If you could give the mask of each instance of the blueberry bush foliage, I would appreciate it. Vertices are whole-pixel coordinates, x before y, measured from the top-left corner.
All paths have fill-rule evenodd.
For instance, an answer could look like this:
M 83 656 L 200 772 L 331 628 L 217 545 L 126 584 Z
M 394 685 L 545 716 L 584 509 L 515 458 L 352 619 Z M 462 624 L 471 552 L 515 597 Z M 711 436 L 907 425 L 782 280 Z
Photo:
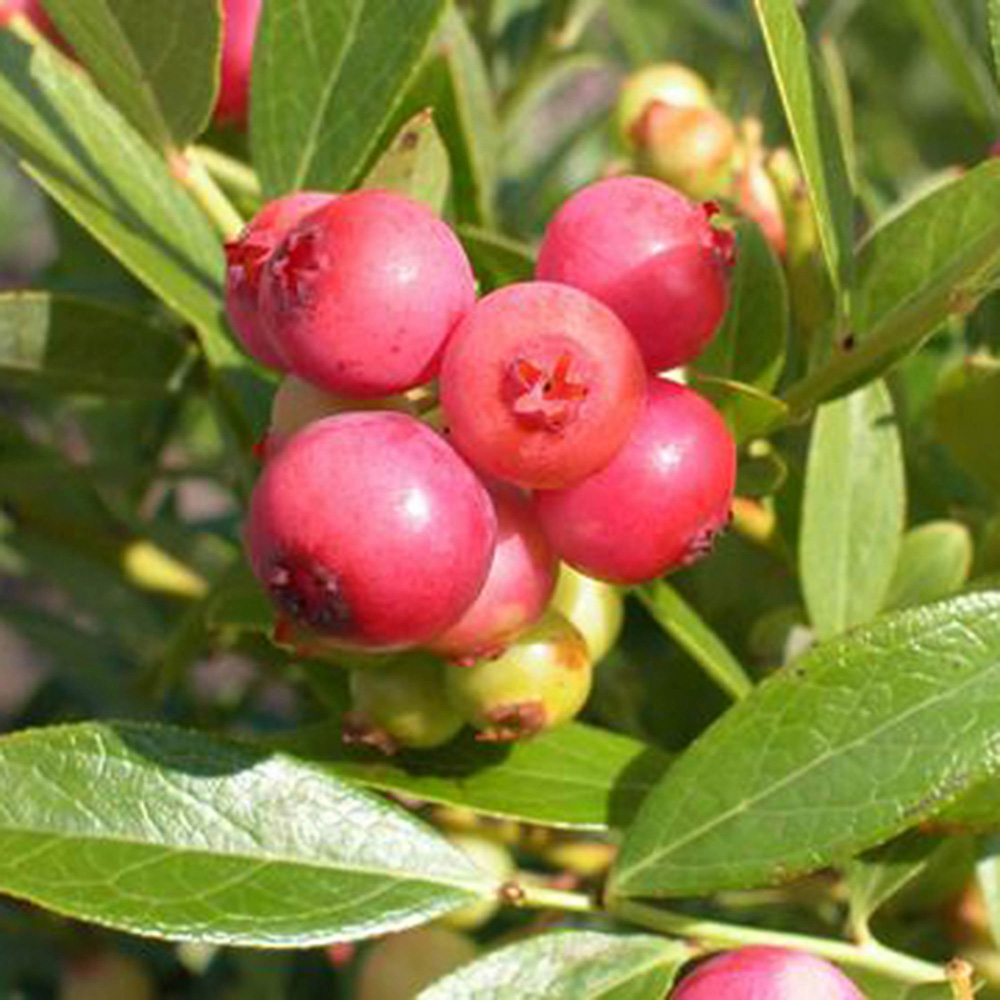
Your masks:
M 1000 133 L 1000 1 L 988 0 L 264 0 L 253 53 L 249 111 L 215 112 L 236 5 L 213 0 L 47 0 L 8 4 L 0 37 L 0 722 L 0 995 L 33 997 L 516 997 L 657 1000 L 703 955 L 755 943 L 797 949 L 837 964 L 872 1000 L 1000 996 L 1000 297 L 1000 162 L 990 148 Z M 273 640 L 274 612 L 250 573 L 242 533 L 277 377 L 240 350 L 225 316 L 226 245 L 264 203 L 299 190 L 389 189 L 431 206 L 461 238 L 482 294 L 531 277 L 542 232 L 567 196 L 602 177 L 652 175 L 718 207 L 713 226 L 736 235 L 725 319 L 709 346 L 679 374 L 721 411 L 740 448 L 731 523 L 707 557 L 662 579 L 563 598 L 599 656 L 587 705 L 575 720 L 515 743 L 478 740 L 470 729 L 437 747 L 393 753 L 342 739 L 358 670 L 358 654 Z M 689 68 L 687 97 L 644 95 L 638 71 L 668 63 Z M 420 411 L 435 426 L 433 386 Z

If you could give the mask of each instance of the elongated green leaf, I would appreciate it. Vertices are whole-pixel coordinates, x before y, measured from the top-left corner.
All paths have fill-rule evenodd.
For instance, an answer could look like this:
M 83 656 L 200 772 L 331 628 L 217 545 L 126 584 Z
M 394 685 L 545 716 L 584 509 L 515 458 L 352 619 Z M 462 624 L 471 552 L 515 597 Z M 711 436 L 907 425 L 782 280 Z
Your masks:
M 429 59 L 405 102 L 410 106 L 427 103 L 434 106 L 438 125 L 451 157 L 455 214 L 460 221 L 486 226 L 493 224 L 497 162 L 500 148 L 496 115 L 489 77 L 480 52 L 461 15 L 450 5 L 441 24 L 433 58 Z
M 661 627 L 702 666 L 706 673 L 726 692 L 736 699 L 744 697 L 752 690 L 753 684 L 741 665 L 721 640 L 673 587 L 661 580 L 641 586 L 634 592 Z
M 968 296 L 975 294 L 984 274 L 994 267 L 1000 254 L 1000 208 L 996 205 L 1000 192 L 1000 162 L 986 161 L 954 180 L 934 188 L 927 195 L 908 205 L 902 212 L 887 217 L 859 246 L 859 280 L 853 320 L 860 346 L 896 312 L 915 302 L 935 302 L 942 296 L 949 296 L 953 306 L 969 307 Z M 941 323 L 950 312 L 938 311 L 934 325 Z
M 0 38 L 0 133 L 27 169 L 56 201 L 151 289 L 201 331 L 209 358 L 217 365 L 242 367 L 245 362 L 224 329 L 220 313 L 224 264 L 221 242 L 209 224 L 170 174 L 165 163 L 104 99 L 81 71 L 49 47 L 30 48 L 5 31 Z
M 46 0 L 46 9 L 102 91 L 137 130 L 159 148 L 182 149 L 206 127 L 216 98 L 221 38 L 220 10 L 217 4 L 198 0 Z
M 767 47 L 772 68 L 818 222 L 821 246 L 835 287 L 842 291 L 853 285 L 853 255 L 852 196 L 839 131 L 823 81 L 815 66 L 812 53 L 794 0 L 753 0 Z
M 878 376 L 925 341 L 950 315 L 965 315 L 988 289 L 988 280 L 1000 260 L 1000 162 L 993 159 L 974 168 L 956 180 L 939 187 L 886 220 L 868 236 L 858 249 L 858 290 L 854 299 L 852 339 L 821 368 L 792 387 L 785 397 L 793 413 L 805 412 L 819 402 L 840 395 Z
M 969 37 L 960 15 L 953 5 L 945 0 L 906 0 L 905 6 L 953 83 L 969 114 L 987 129 L 994 129 L 1000 119 L 1000 100 L 988 66 Z
M 263 9 L 254 58 L 254 85 L 251 119 L 253 158 L 267 198 L 303 188 L 342 189 L 357 179 L 414 75 L 445 7 L 445 0 L 290 0 L 268 0 Z
M 447 153 L 434 123 L 432 110 L 428 108 L 418 113 L 405 124 L 365 178 L 364 187 L 381 188 L 399 192 L 424 203 L 437 213 L 441 214 L 448 194 L 450 171 Z
M 465 966 L 422 991 L 417 1000 L 506 1000 L 513 997 L 552 1000 L 660 1000 L 671 985 L 680 966 L 691 957 L 684 943 L 647 935 L 617 935 L 587 931 L 564 931 L 537 936 L 501 949 Z
M 600 829 L 628 824 L 648 791 L 659 781 L 670 762 L 668 756 L 635 740 L 575 722 L 534 739 L 506 747 L 484 745 L 464 737 L 435 751 L 411 752 L 389 759 L 365 748 L 345 747 L 335 726 L 318 726 L 277 739 L 271 745 L 328 767 L 350 781 L 438 803 L 461 806 L 489 814 L 552 826 Z
M 962 523 L 950 521 L 929 522 L 910 531 L 904 536 L 897 563 L 884 604 L 885 609 L 890 610 L 939 600 L 958 592 L 967 579 L 972 565 L 973 545 L 969 530 Z
M 696 371 L 751 385 L 765 391 L 772 390 L 780 375 L 784 361 L 789 323 L 789 300 L 783 270 L 774 252 L 758 226 L 744 221 L 738 228 L 738 250 L 736 267 L 730 285 L 730 303 L 723 325 L 708 347 L 694 362 Z
M 39 293 L 0 295 L 0 382 L 115 395 L 163 393 L 172 390 L 189 366 L 192 353 L 189 346 L 174 330 L 154 325 L 140 317 L 91 303 Z
M 818 38 L 818 65 L 822 69 L 835 119 L 841 139 L 848 176 L 852 190 L 856 189 L 857 167 L 857 144 L 855 134 L 853 108 L 849 74 L 838 42 L 832 35 L 826 34 Z
M 1000 0 L 987 0 L 988 6 L 989 29 L 994 61 L 994 71 L 996 78 L 1000 81 Z
M 946 828 L 956 827 L 976 831 L 1000 831 L 1000 779 L 991 777 L 973 787 L 937 814 L 934 819 L 935 823 L 942 825 Z
M 268 947 L 297 946 L 362 937 L 418 923 L 497 889 L 490 877 L 475 869 L 461 852 L 400 810 L 302 762 L 175 729 L 124 723 L 111 725 L 86 724 L 31 731 L 0 739 L 0 774 L 7 792 L 0 810 L 0 890 L 77 918 L 143 934 Z
M 962 468 L 975 479 L 1000 496 L 1000 463 L 997 459 L 996 427 L 1000 425 L 1000 365 L 991 360 L 970 360 L 967 364 L 951 373 L 940 387 L 934 403 L 934 423 L 936 435 L 947 447 Z
M 1000 594 L 972 595 L 891 616 L 819 646 L 767 680 L 708 729 L 674 765 L 646 802 L 626 836 L 613 877 L 613 893 L 624 896 L 691 895 L 771 883 L 849 857 L 914 825 L 987 776 L 996 765 L 995 736 L 1000 720 Z
M 883 383 L 875 383 L 845 398 L 822 406 L 815 423 L 807 463 L 800 546 L 800 564 L 803 588 L 810 616 L 819 637 L 828 637 L 873 617 L 882 607 L 897 561 L 905 520 L 905 485 L 901 444 L 895 423 L 891 398 Z

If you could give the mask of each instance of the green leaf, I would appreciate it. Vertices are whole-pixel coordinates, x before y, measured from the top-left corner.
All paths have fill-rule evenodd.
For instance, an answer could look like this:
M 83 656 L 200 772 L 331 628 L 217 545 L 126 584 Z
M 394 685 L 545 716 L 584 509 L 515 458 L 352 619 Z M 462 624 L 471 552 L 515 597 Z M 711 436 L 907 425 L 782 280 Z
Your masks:
M 483 291 L 488 291 L 511 283 L 530 280 L 534 274 L 535 259 L 530 247 L 526 244 L 504 235 L 468 225 L 460 225 L 457 231 L 473 265 Z
M 721 640 L 675 589 L 661 579 L 638 587 L 634 592 L 656 621 L 705 671 L 722 689 L 735 699 L 743 698 L 753 689 L 753 683 L 736 659 Z
M 511 997 L 553 1000 L 660 1000 L 672 984 L 681 965 L 692 956 L 684 943 L 647 935 L 619 935 L 587 931 L 563 931 L 536 936 L 497 950 L 459 969 L 421 992 L 417 1000 L 506 1000 Z
M 991 777 L 965 792 L 934 817 L 934 822 L 947 828 L 954 827 L 976 831 L 991 831 L 1000 830 L 1000 779 Z
M 844 860 L 915 825 L 985 777 L 996 767 L 994 748 L 1000 710 L 1000 594 L 982 594 L 899 613 L 821 645 L 772 676 L 712 725 L 674 764 L 646 802 L 626 836 L 613 876 L 613 892 L 621 896 L 683 896 L 776 883 L 801 873 Z
M 973 544 L 969 529 L 958 521 L 938 521 L 925 524 L 910 531 L 904 536 L 895 569 L 884 604 L 886 611 L 926 603 L 945 598 L 959 591 L 968 578 L 973 558 Z
M 493 223 L 497 165 L 500 149 L 497 121 L 489 75 L 480 52 L 462 16 L 449 5 L 441 25 L 433 57 L 429 59 L 406 100 L 408 106 L 427 104 L 435 107 L 436 121 L 451 157 L 455 214 L 460 221 L 488 227 Z
M 758 226 L 749 222 L 741 222 L 737 228 L 738 248 L 737 261 L 730 285 L 730 302 L 723 325 L 704 352 L 695 361 L 694 366 L 699 373 L 717 376 L 756 387 L 766 392 L 774 388 L 783 368 L 789 324 L 789 307 L 788 294 L 781 264 Z
M 432 110 L 428 108 L 414 115 L 400 130 L 390 145 L 366 176 L 363 187 L 394 190 L 422 202 L 439 215 L 442 211 L 448 194 L 450 170 L 447 152 L 434 123 Z
M 990 38 L 993 54 L 995 76 L 1000 81 L 1000 0 L 988 0 L 988 14 Z
M 174 330 L 151 323 L 141 317 L 101 305 L 40 293 L 0 295 L 0 383 L 104 394 L 114 396 L 165 393 L 177 387 L 193 360 L 190 346 Z
M 92 723 L 23 732 L 0 740 L 0 776 L 9 793 L 0 807 L 0 890 L 76 918 L 141 934 L 248 946 L 297 947 L 368 936 L 412 925 L 497 890 L 492 881 L 442 838 L 404 812 L 305 763 L 177 729 L 128 723 L 103 725 Z
M 941 186 L 883 221 L 858 248 L 858 288 L 853 301 L 852 338 L 821 368 L 792 387 L 784 396 L 794 415 L 806 412 L 819 402 L 844 393 L 882 374 L 903 357 L 920 346 L 949 316 L 968 314 L 988 288 L 989 278 L 1000 260 L 1000 162 L 990 159 L 953 181 Z
M 990 833 L 1000 831 L 1000 777 L 990 776 L 964 792 L 935 815 L 932 823 L 933 827 L 948 830 L 958 828 L 965 831 Z M 993 587 L 989 592 L 1000 593 L 1000 588 Z
M 934 401 L 934 424 L 936 436 L 946 445 L 962 469 L 995 494 L 1000 495 L 1000 463 L 997 459 L 996 429 L 1000 424 L 1000 364 L 990 359 L 973 359 L 954 371 L 943 382 Z
M 925 335 L 941 323 L 958 307 L 969 308 L 968 296 L 980 291 L 984 275 L 995 267 L 1000 253 L 1000 162 L 992 160 L 980 164 L 954 180 L 933 188 L 928 194 L 885 218 L 860 244 L 858 254 L 859 279 L 853 319 L 859 347 L 894 316 L 904 310 L 913 313 L 913 304 L 936 307 L 931 318 L 923 321 Z
M 857 933 L 867 926 L 869 918 L 885 903 L 923 873 L 933 861 L 936 853 L 944 842 L 942 838 L 911 831 L 881 847 L 863 854 L 851 861 L 847 869 L 847 886 L 850 904 L 851 922 Z
M 873 618 L 882 607 L 895 569 L 905 523 L 905 484 L 902 450 L 890 395 L 883 383 L 876 383 L 821 408 L 814 425 L 807 462 L 800 545 L 800 565 L 803 590 L 812 623 L 821 639 Z
M 720 410 L 736 440 L 741 444 L 768 432 L 787 418 L 787 408 L 781 400 L 756 387 L 716 376 L 702 375 L 695 371 L 689 371 L 689 385 L 707 398 Z
M 954 84 L 970 116 L 987 130 L 992 131 L 1000 120 L 1000 100 L 988 66 L 968 34 L 960 14 L 948 0 L 906 0 L 906 8 L 922 33 L 930 49 L 935 52 L 940 63 Z
M 391 758 L 361 747 L 344 746 L 337 726 L 320 725 L 272 740 L 269 745 L 330 768 L 336 774 L 360 784 L 437 803 L 466 807 L 478 812 L 556 827 L 604 829 L 628 824 L 648 791 L 659 781 L 669 764 L 670 757 L 633 739 L 574 722 L 534 739 L 508 746 L 485 745 L 466 735 L 439 749 L 420 752 L 410 751 Z
M 850 977 L 861 990 L 865 1000 L 954 1000 L 954 995 L 949 985 L 945 983 L 926 983 L 913 986 L 890 977 L 852 968 L 848 970 Z
M 0 36 L 0 134 L 30 173 L 55 200 L 159 297 L 198 328 L 210 360 L 217 366 L 243 368 L 246 362 L 229 337 L 222 320 L 222 291 L 224 260 L 221 243 L 209 223 L 169 172 L 166 164 L 99 94 L 84 73 L 49 46 L 28 47 L 5 31 Z
M 132 125 L 154 145 L 167 151 L 183 149 L 207 126 L 215 101 L 218 82 L 221 36 L 220 6 L 200 0 L 46 0 L 46 9 L 100 89 Z
M 418 68 L 446 5 L 444 0 L 345 0 L 332 4 L 327 0 L 268 0 L 263 9 L 254 56 L 251 131 L 254 163 L 267 198 L 304 188 L 336 190 L 345 188 L 358 178 Z
M 839 132 L 822 76 L 818 71 L 794 0 L 753 0 L 799 160 L 817 218 L 821 246 L 835 287 L 842 292 L 853 285 L 853 216 L 852 195 Z

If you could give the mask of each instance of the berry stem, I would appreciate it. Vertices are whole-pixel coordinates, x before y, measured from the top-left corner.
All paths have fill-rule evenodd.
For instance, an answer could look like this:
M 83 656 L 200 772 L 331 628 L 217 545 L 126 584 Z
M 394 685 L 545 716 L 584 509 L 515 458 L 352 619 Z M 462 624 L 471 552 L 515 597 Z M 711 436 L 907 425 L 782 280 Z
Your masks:
M 543 886 L 515 880 L 518 890 L 516 897 L 518 906 L 527 908 L 544 909 L 556 909 L 564 912 L 587 913 L 600 913 L 600 907 L 596 900 L 587 894 Z M 513 898 L 512 894 L 505 898 Z
M 211 147 L 200 145 L 193 145 L 189 151 L 188 157 L 199 162 L 213 179 L 225 189 L 238 196 L 254 202 L 259 202 L 262 196 L 260 182 L 254 170 L 246 164 L 239 160 Z
M 212 177 L 201 161 L 192 154 L 175 154 L 170 157 L 170 164 L 173 175 L 186 189 L 225 240 L 231 240 L 236 238 L 244 226 L 244 220 Z
M 557 909 L 566 912 L 597 914 L 601 912 L 647 929 L 693 940 L 701 946 L 725 948 L 752 945 L 766 945 L 804 951 L 843 965 L 887 976 L 899 981 L 913 984 L 946 981 L 944 968 L 889 948 L 872 939 L 861 944 L 705 920 L 642 903 L 618 899 L 611 901 L 603 911 L 599 903 L 586 894 L 538 886 L 520 882 L 517 906 L 544 909 Z

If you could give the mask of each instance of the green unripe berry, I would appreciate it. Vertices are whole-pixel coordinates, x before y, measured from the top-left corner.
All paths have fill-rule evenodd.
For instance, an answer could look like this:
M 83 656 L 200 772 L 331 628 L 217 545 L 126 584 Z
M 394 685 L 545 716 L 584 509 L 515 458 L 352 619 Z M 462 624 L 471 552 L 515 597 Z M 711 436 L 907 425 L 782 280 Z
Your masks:
M 551 610 L 537 624 L 528 630 L 499 657 L 479 660 L 472 666 L 449 665 L 445 668 L 447 695 L 461 715 L 479 730 L 479 739 L 490 741 L 511 741 L 539 734 L 572 719 L 582 708 L 589 694 L 592 680 L 591 658 L 584 637 L 563 615 Z
M 655 101 L 681 108 L 710 108 L 714 106 L 710 91 L 705 81 L 696 73 L 683 65 L 674 63 L 664 63 L 647 66 L 632 73 L 622 83 L 616 114 L 617 127 L 622 141 L 628 149 L 634 146 L 633 129 L 650 105 Z
M 350 681 L 353 709 L 345 719 L 344 734 L 345 741 L 367 743 L 390 754 L 400 747 L 429 748 L 445 743 L 457 734 L 464 724 L 463 718 L 445 695 L 444 664 L 440 659 L 426 653 L 412 653 L 375 668 L 352 671 Z
M 586 576 L 566 564 L 561 564 L 558 580 L 551 607 L 566 617 L 582 634 L 587 644 L 592 662 L 596 665 L 608 653 L 617 640 L 623 624 L 624 602 L 620 592 L 615 586 Z
M 311 383 L 289 374 L 281 382 L 272 401 L 271 417 L 265 445 L 265 457 L 272 457 L 298 431 L 312 423 L 330 416 L 357 410 L 390 410 L 412 414 L 415 410 L 413 404 L 403 395 L 361 400 L 351 399 L 328 392 Z
M 728 117 L 712 107 L 683 107 L 655 101 L 650 103 L 632 127 L 631 135 L 637 169 L 642 173 L 667 183 L 696 201 L 718 194 L 729 180 L 736 143 L 736 130 Z
M 425 926 L 386 937 L 371 946 L 364 954 L 353 997 L 357 1000 L 410 1000 L 418 995 L 424 988 L 460 966 L 476 958 L 476 945 L 467 936 L 439 926 Z
M 477 868 L 503 882 L 509 880 L 516 870 L 513 859 L 507 849 L 495 841 L 485 837 L 465 834 L 449 834 L 448 839 L 468 856 Z M 500 907 L 499 900 L 486 898 L 450 912 L 439 918 L 438 923 L 456 930 L 472 931 L 489 921 Z

